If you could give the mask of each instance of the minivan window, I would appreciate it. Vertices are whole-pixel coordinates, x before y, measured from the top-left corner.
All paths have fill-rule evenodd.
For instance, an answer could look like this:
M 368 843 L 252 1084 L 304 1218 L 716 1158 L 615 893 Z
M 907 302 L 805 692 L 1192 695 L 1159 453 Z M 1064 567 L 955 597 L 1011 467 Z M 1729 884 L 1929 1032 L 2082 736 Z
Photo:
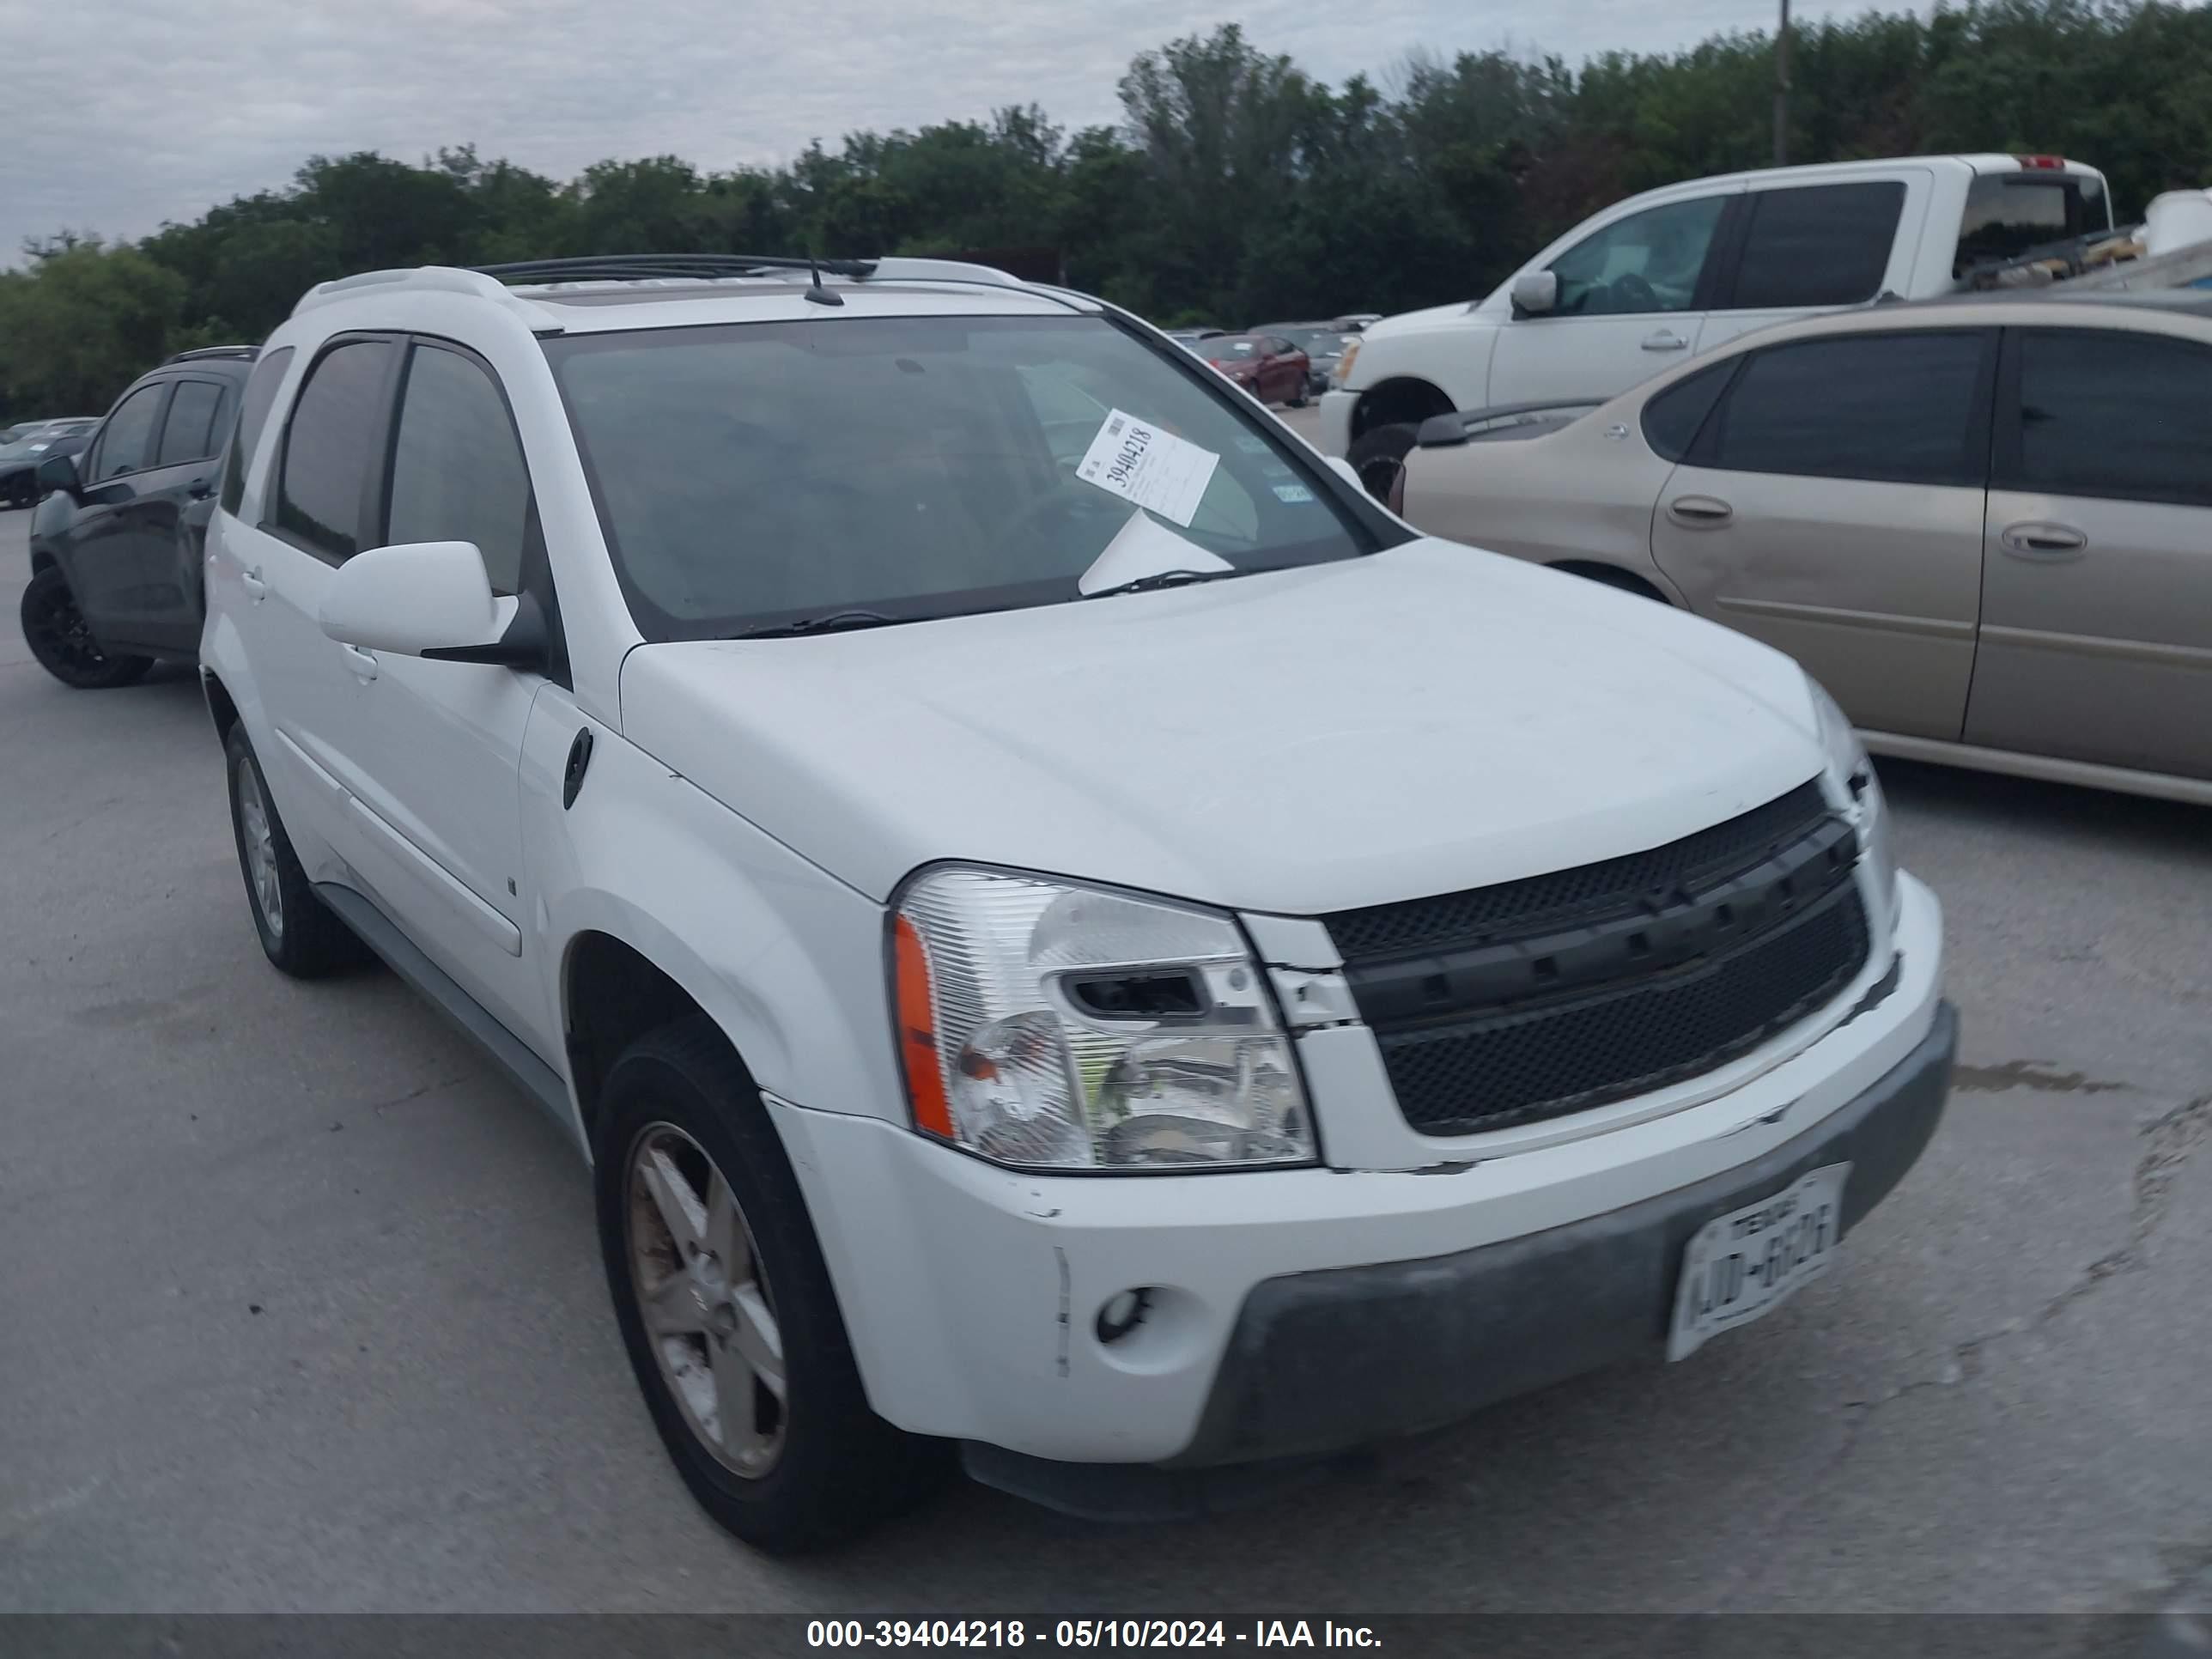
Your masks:
M 2212 506 L 2212 481 L 2205 459 L 2212 454 L 2212 408 L 2204 393 L 2212 379 L 2212 349 L 2171 337 L 2106 331 L 2029 330 L 2016 336 L 2019 361 L 2019 451 L 2017 461 L 2003 468 L 2011 486 L 2039 493 Z
M 1859 304 L 1877 297 L 1888 265 L 1906 192 L 1903 181 L 1888 180 L 1758 191 L 1748 196 L 1748 222 L 1729 308 L 1813 307 Z
M 155 423 L 169 385 L 158 381 L 134 390 L 112 413 L 97 441 L 89 476 L 94 483 L 102 482 L 142 469 L 149 464 Z
M 290 415 L 270 524 L 324 557 L 341 562 L 360 550 L 362 501 L 370 465 L 382 447 L 385 382 L 394 346 L 385 340 L 352 340 L 338 343 L 312 368 Z
M 1723 402 L 1711 434 L 1711 465 L 1722 470 L 1910 483 L 1981 486 L 1986 477 L 1987 429 L 1977 417 L 1987 343 L 1980 332 L 1921 331 L 1805 339 L 1753 353 Z
M 447 540 L 470 541 L 478 547 L 495 592 L 508 596 L 518 592 L 532 496 L 527 465 L 507 405 L 490 376 L 473 361 L 453 350 L 425 344 L 416 346 L 408 367 L 393 451 L 386 538 L 393 544 Z
M 295 349 L 288 347 L 261 356 L 252 372 L 240 402 L 239 418 L 228 448 L 219 502 L 223 510 L 235 515 L 241 506 L 246 472 Z
M 1559 280 L 1555 313 L 1578 315 L 1636 313 L 1686 310 L 1692 304 L 1700 275 L 1728 198 L 1713 196 L 1653 207 L 1600 229 L 1556 259 L 1550 268 Z
M 1102 317 L 849 318 L 563 336 L 544 343 L 581 448 L 607 541 L 638 627 L 651 638 L 709 638 L 854 607 L 908 618 L 1072 599 L 1083 574 L 1142 508 L 1076 474 L 1115 410 L 1195 447 L 1212 467 L 1184 523 L 1154 514 L 1156 521 L 1243 572 L 1341 559 L 1373 550 L 1376 536 L 1239 395 L 1196 362 L 1171 361 Z
M 2099 178 L 2055 173 L 1982 175 L 1970 185 L 1954 264 L 1954 279 L 1964 278 L 1973 267 L 2014 258 L 2032 248 L 2108 228 L 2111 222 L 2109 204 Z
M 199 380 L 179 381 L 164 418 L 156 464 L 164 466 L 204 459 L 216 453 L 215 424 L 224 392 L 219 383 Z

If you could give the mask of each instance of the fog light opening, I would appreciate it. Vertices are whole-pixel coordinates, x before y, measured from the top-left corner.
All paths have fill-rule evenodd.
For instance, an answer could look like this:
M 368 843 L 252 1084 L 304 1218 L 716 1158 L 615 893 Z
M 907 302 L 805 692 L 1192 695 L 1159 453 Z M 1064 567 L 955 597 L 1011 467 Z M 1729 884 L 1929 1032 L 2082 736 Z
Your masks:
M 1119 1291 L 1104 1302 L 1095 1316 L 1094 1331 L 1100 1344 L 1109 1346 L 1129 1335 L 1142 1324 L 1152 1303 L 1152 1291 L 1148 1286 Z

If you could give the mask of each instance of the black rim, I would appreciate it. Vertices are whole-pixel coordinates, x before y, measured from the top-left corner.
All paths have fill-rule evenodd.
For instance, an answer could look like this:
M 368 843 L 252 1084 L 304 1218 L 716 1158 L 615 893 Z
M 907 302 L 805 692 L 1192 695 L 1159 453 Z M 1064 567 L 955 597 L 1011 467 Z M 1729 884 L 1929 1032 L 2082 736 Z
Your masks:
M 26 621 L 30 641 L 42 659 L 68 672 L 88 676 L 99 674 L 111 665 L 97 647 L 84 618 L 65 583 L 48 582 L 33 599 Z

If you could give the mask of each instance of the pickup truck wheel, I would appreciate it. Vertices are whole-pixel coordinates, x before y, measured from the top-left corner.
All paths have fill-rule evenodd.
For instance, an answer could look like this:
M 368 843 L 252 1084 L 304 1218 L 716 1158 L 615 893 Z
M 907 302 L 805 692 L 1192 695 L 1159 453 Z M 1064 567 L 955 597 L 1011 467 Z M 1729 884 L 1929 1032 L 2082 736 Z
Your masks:
M 952 1467 L 950 1444 L 903 1433 L 868 1407 L 830 1281 L 795 1177 L 756 1087 L 717 1027 L 703 1017 L 690 1017 L 651 1033 L 627 1048 L 610 1070 L 602 1092 L 594 1156 L 597 1203 L 605 1269 L 625 1346 L 655 1426 L 687 1486 L 714 1521 L 757 1549 L 782 1555 L 843 1542 L 927 1494 Z
M 139 656 L 107 656 L 99 648 L 60 568 L 50 565 L 33 574 L 22 593 L 19 617 L 26 642 L 37 661 L 63 684 L 76 689 L 102 690 L 128 685 L 142 678 L 152 666 L 151 659 Z
M 1415 445 L 1419 428 L 1410 423 L 1394 423 L 1369 429 L 1351 445 L 1346 458 L 1370 494 L 1378 501 L 1389 503 L 1405 459 Z
M 365 960 L 369 953 L 356 935 L 316 896 L 276 814 L 263 775 L 241 724 L 234 724 L 225 744 L 232 821 L 251 911 L 264 954 L 275 967 L 294 978 L 317 978 Z

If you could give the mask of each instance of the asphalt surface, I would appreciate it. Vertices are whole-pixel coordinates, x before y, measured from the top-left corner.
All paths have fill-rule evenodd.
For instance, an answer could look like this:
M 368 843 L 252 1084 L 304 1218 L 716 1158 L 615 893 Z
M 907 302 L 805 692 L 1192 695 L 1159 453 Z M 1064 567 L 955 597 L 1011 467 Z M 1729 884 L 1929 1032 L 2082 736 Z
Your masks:
M 1506 1407 L 1267 1508 L 1203 1523 L 1120 1530 L 1072 1523 L 969 1486 L 837 1559 L 782 1565 L 752 1557 L 702 1518 L 665 1461 L 627 1374 L 601 1278 L 583 1171 L 546 1122 L 384 972 L 302 987 L 265 966 L 248 921 L 210 729 L 188 672 L 98 695 L 69 692 L 30 662 L 10 620 L 0 633 L 0 1610 L 455 1609 L 1161 1613 L 1546 1609 L 2142 1610 L 2169 1601 L 2212 1560 L 2212 813 L 2067 789 L 1885 764 L 1903 859 L 1943 896 L 1966 1065 L 1948 1118 L 1923 1162 L 1847 1244 L 1841 1268 L 1759 1326 L 1718 1339 L 1687 1364 L 1595 1376 Z M 0 592 L 18 591 L 27 514 L 0 514 Z

